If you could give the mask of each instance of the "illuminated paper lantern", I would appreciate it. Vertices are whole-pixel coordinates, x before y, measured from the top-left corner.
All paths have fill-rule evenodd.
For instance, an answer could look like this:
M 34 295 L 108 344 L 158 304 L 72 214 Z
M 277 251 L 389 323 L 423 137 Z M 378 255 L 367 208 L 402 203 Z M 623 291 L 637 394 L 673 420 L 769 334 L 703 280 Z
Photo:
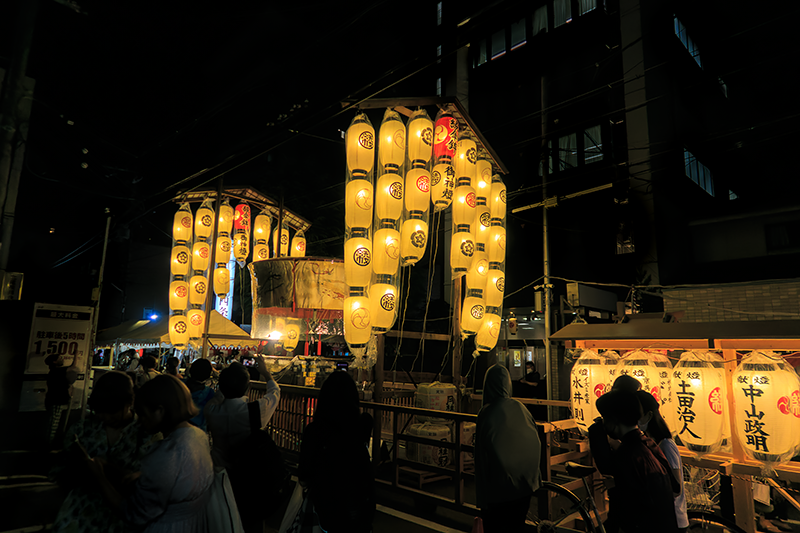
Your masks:
M 230 235 L 232 229 L 234 217 L 234 209 L 229 205 L 229 201 L 226 197 L 220 206 L 220 210 L 218 232 Z
M 613 383 L 618 357 L 615 352 L 607 351 L 601 354 L 591 350 L 584 350 L 575 362 L 571 371 L 570 384 L 570 395 L 573 417 L 579 430 L 584 436 L 588 436 L 588 429 L 596 418 L 600 416 L 596 406 L 596 399 L 611 389 Z
M 489 198 L 489 205 L 492 219 L 496 219 L 501 220 L 505 218 L 506 214 L 506 187 L 499 175 L 493 175 L 491 190 Z
M 672 383 L 672 374 L 673 366 L 666 354 L 659 351 L 649 351 L 652 356 L 654 365 L 658 370 L 658 374 L 660 389 L 660 400 L 661 404 L 659 409 L 660 413 L 674 436 L 677 431 L 678 421 L 677 409 L 674 397 Z
M 202 203 L 196 214 L 195 221 L 195 234 L 198 238 L 207 239 L 210 237 L 213 231 L 214 221 L 214 212 L 211 206 L 213 205 L 213 201 L 209 199 L 205 199 Z
M 170 342 L 175 348 L 184 349 L 189 339 L 189 326 L 186 315 L 172 315 L 169 320 L 169 334 Z
M 487 273 L 486 284 L 486 289 L 484 293 L 485 302 L 487 306 L 498 307 L 502 305 L 504 293 L 504 284 L 505 282 L 503 270 L 491 264 Z
M 616 372 L 617 376 L 628 375 L 638 380 L 641 384 L 643 390 L 649 393 L 660 402 L 661 392 L 658 369 L 654 365 L 652 356 L 644 351 L 637 350 L 623 356 L 618 363 Z
M 488 198 L 491 193 L 492 181 L 492 164 L 490 160 L 484 159 L 479 159 L 476 164 L 476 175 L 477 179 L 471 184 L 475 188 L 477 197 Z
M 271 222 L 271 216 L 264 211 L 255 217 L 253 225 L 253 236 L 255 244 L 267 244 L 270 236 Z
M 400 243 L 401 235 L 397 230 L 390 228 L 384 228 L 375 232 L 373 239 L 373 271 L 379 275 L 395 275 L 399 267 L 400 255 Z
M 304 257 L 306 252 L 306 239 L 302 230 L 298 230 L 292 239 L 291 246 L 291 257 Z
M 378 221 L 385 220 L 390 220 L 395 221 L 401 217 L 403 210 L 403 184 L 404 180 L 399 174 L 391 173 L 386 173 L 379 178 L 377 184 L 375 200 L 375 217 Z
M 477 200 L 475 190 L 462 177 L 461 181 L 455 189 L 454 193 L 453 208 L 453 225 L 458 226 L 465 225 L 469 226 L 471 230 L 475 228 Z
M 723 439 L 724 420 L 728 417 L 725 392 L 725 378 L 722 372 L 712 364 L 712 359 L 706 352 L 692 351 L 684 351 L 672 372 L 672 385 L 677 423 L 676 434 L 687 449 L 699 453 L 709 453 L 718 450 Z
M 465 231 L 458 231 L 452 235 L 450 255 L 451 268 L 454 278 L 465 274 L 471 265 L 475 250 L 475 244 L 473 235 Z
M 491 226 L 491 218 L 489 209 L 484 198 L 478 197 L 477 200 L 475 220 L 474 229 L 473 229 L 477 243 L 483 245 L 484 249 L 487 249 Z
M 486 285 L 489 268 L 489 264 L 487 256 L 483 251 L 476 249 L 470 266 L 466 275 L 466 285 L 468 291 L 473 289 L 480 290 L 481 296 L 484 293 Z
M 372 244 L 371 240 L 361 236 L 348 239 L 345 243 L 344 261 L 345 269 L 345 281 L 351 287 L 365 287 L 370 284 L 372 275 Z
M 413 168 L 426 166 L 432 157 L 433 141 L 433 123 L 424 109 L 420 109 L 412 114 L 409 120 L 407 131 L 408 160 Z
M 506 231 L 504 227 L 500 225 L 493 225 L 490 229 L 488 242 L 486 248 L 488 258 L 490 262 L 494 262 L 501 263 L 505 261 L 506 249 Z
M 289 236 L 289 232 L 288 228 L 284 225 L 281 230 L 280 237 L 280 247 L 278 250 L 278 228 L 276 227 L 273 231 L 273 248 L 276 252 L 276 257 L 284 257 L 288 255 L 289 245 L 290 241 Z
M 434 166 L 431 176 L 431 200 L 434 206 L 434 211 L 437 212 L 446 208 L 452 203 L 455 185 L 455 170 L 451 163 L 441 163 Z
M 192 270 L 199 271 L 204 271 L 208 268 L 210 261 L 210 247 L 208 243 L 203 241 L 198 241 L 193 245 L 192 260 Z
M 371 227 L 373 220 L 373 185 L 369 180 L 363 179 L 352 179 L 346 184 L 345 199 L 345 224 L 351 228 L 367 228 Z
M 371 286 L 370 291 L 370 304 L 372 331 L 375 333 L 383 333 L 391 329 L 395 322 L 397 314 L 397 288 L 393 285 L 386 283 L 376 283 Z
M 435 122 L 434 141 L 434 155 L 438 162 L 443 159 L 451 160 L 454 156 L 457 143 L 458 129 L 458 123 L 454 116 L 450 113 L 445 111 L 440 111 L 437 115 Z
M 404 222 L 402 226 L 400 244 L 400 250 L 402 265 L 412 265 L 418 262 L 424 254 L 427 243 L 428 225 L 425 221 L 417 219 L 409 219 Z
M 189 337 L 190 341 L 199 341 L 202 337 L 205 324 L 205 312 L 201 309 L 193 308 L 188 311 L 186 315 L 189 331 Z
M 356 349 L 365 347 L 371 336 L 372 332 L 371 315 L 370 310 L 369 299 L 365 296 L 351 296 L 346 298 L 343 304 L 344 333 L 345 339 L 351 349 Z
M 171 310 L 180 311 L 186 309 L 189 297 L 189 283 L 182 280 L 177 280 L 170 283 L 169 296 L 169 306 Z
M 404 164 L 406 145 L 406 128 L 399 114 L 392 109 L 386 109 L 379 133 L 380 140 L 378 153 L 379 163 L 384 170 L 388 170 L 399 171 L 400 167 Z
M 428 172 L 424 169 L 412 169 L 406 173 L 405 186 L 405 206 L 408 211 L 413 214 L 426 212 L 429 208 L 430 198 L 430 176 Z
M 477 147 L 474 140 L 467 138 L 463 138 L 458 141 L 454 161 L 455 172 L 457 179 L 462 177 L 469 178 L 471 184 L 477 179 Z
M 183 245 L 179 245 L 172 248 L 171 257 L 171 272 L 173 276 L 186 276 L 189 272 L 191 253 L 188 247 Z
M 249 234 L 242 232 L 238 233 L 234 233 L 233 242 L 232 240 L 234 258 L 240 263 L 244 263 L 247 259 L 249 255 L 249 240 L 250 242 Z
M 478 332 L 484 319 L 485 311 L 484 299 L 482 297 L 468 296 L 464 299 L 461 315 L 461 330 L 463 335 L 472 335 Z
M 219 267 L 214 270 L 214 290 L 216 295 L 221 298 L 227 295 L 230 289 L 230 270 L 226 267 Z
M 496 346 L 501 326 L 501 319 L 499 315 L 495 313 L 491 313 L 487 311 L 485 314 L 479 330 L 476 335 L 475 340 L 475 344 L 478 351 L 490 351 Z
M 235 207 L 234 215 L 233 228 L 234 232 L 241 231 L 249 233 L 251 229 L 251 211 L 250 206 L 246 203 L 240 203 Z
M 743 358 L 732 377 L 736 434 L 745 454 L 754 459 L 766 463 L 779 463 L 791 460 L 798 446 L 797 435 L 797 428 L 800 422 L 800 383 L 796 375 L 783 370 L 783 362 L 781 358 L 769 352 L 754 351 Z
M 710 359 L 713 366 L 724 376 L 726 375 L 725 365 L 724 360 L 720 354 L 715 352 L 706 352 Z M 723 446 L 726 443 L 730 443 L 731 435 L 731 427 L 730 418 L 727 414 L 723 416 L 723 428 L 722 432 L 723 438 Z M 723 397 L 727 403 L 728 393 L 728 383 L 727 379 L 723 379 Z
M 188 203 L 184 203 L 174 215 L 173 228 L 173 239 L 177 242 L 187 242 L 192 240 L 193 228 L 193 218 L 191 210 Z
M 301 331 L 301 325 L 299 321 L 287 321 L 285 328 L 283 338 L 283 348 L 287 351 L 293 351 L 297 347 Z
M 230 238 L 226 236 L 221 235 L 216 239 L 217 250 L 215 260 L 217 264 L 227 264 L 230 260 L 232 248 L 232 242 Z
M 203 305 L 206 301 L 208 286 L 208 280 L 205 276 L 197 275 L 191 278 L 189 282 L 189 303 L 193 305 Z
M 374 129 L 365 113 L 359 113 L 352 121 L 345 135 L 346 155 L 348 168 L 350 173 L 355 176 L 365 176 L 372 172 L 374 166 L 375 152 L 375 137 Z
M 269 246 L 265 244 L 255 244 L 253 251 L 253 261 L 261 261 L 269 259 Z

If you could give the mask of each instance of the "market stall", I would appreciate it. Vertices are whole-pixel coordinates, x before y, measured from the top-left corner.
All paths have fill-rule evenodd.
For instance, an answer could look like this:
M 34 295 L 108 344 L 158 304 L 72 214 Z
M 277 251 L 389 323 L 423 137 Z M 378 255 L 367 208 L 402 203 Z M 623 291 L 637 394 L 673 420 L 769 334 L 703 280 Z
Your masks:
M 662 412 L 679 440 L 683 464 L 719 472 L 730 486 L 732 497 L 720 500 L 721 512 L 748 532 L 755 532 L 753 476 L 757 476 L 782 494 L 790 504 L 799 509 L 796 491 L 776 483 L 800 483 L 800 464 L 790 461 L 800 447 L 800 393 L 797 376 L 792 365 L 800 348 L 800 322 L 791 320 L 706 323 L 669 323 L 656 320 L 632 320 L 621 324 L 571 324 L 552 335 L 550 340 L 566 342 L 567 348 L 575 349 L 576 361 L 573 368 L 571 396 L 573 413 L 579 426 L 592 421 L 594 401 L 607 390 L 614 378 L 624 372 L 635 377 L 662 403 Z

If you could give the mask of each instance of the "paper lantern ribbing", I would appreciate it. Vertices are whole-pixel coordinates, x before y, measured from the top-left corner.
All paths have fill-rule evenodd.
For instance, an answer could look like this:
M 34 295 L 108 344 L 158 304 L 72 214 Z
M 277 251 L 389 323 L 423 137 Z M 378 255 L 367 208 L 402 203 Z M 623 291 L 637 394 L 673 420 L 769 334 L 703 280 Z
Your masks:
M 667 355 L 658 351 L 651 351 L 654 365 L 658 370 L 658 374 L 660 389 L 660 406 L 659 411 L 674 436 L 676 433 L 678 424 L 676 403 L 674 397 L 672 383 L 672 372 L 673 366 Z
M 303 232 L 300 230 L 298 230 L 292 239 L 291 244 L 291 257 L 304 257 L 306 253 L 306 239 Z
M 397 289 L 394 285 L 386 283 L 375 283 L 370 288 L 370 310 L 372 317 L 371 324 L 373 333 L 383 333 L 391 329 L 396 321 L 397 311 Z
M 375 132 L 369 120 L 365 114 L 359 113 L 353 120 L 346 133 L 345 138 L 347 166 L 350 173 L 355 176 L 365 176 L 371 173 L 374 167 L 375 153 Z
M 800 386 L 796 375 L 782 370 L 783 361 L 779 357 L 767 352 L 754 351 L 744 357 L 734 373 L 732 379 L 736 433 L 745 453 L 753 459 L 767 463 L 779 463 L 787 461 L 792 458 L 798 445 L 796 430 L 800 423 Z
M 506 249 L 506 231 L 504 227 L 500 225 L 492 225 L 489 231 L 489 236 L 486 248 L 488 258 L 490 262 L 497 263 L 501 263 L 505 261 Z
M 498 307 L 502 306 L 505 281 L 504 272 L 491 263 L 490 264 L 487 274 L 486 283 L 486 289 L 484 293 L 485 302 L 487 306 Z
M 410 118 L 408 124 L 406 141 L 408 148 L 408 159 L 412 168 L 419 168 L 427 166 L 431 159 L 433 147 L 433 124 L 424 108 L 414 112 Z
M 383 228 L 375 232 L 373 239 L 373 271 L 379 275 L 388 275 L 392 276 L 396 274 L 399 267 L 400 255 L 400 243 L 401 235 L 397 230 L 389 228 Z
M 210 238 L 213 231 L 214 221 L 214 211 L 212 207 L 213 201 L 209 199 L 205 199 L 202 203 L 196 214 L 195 221 L 195 229 L 194 229 L 196 237 L 204 239 Z
M 187 242 L 192 239 L 193 227 L 193 218 L 191 210 L 188 203 L 183 203 L 174 216 L 173 227 L 173 239 L 177 242 Z
M 217 249 L 215 259 L 217 264 L 227 264 L 230 260 L 232 249 L 232 240 L 228 236 L 220 235 L 217 239 L 216 246 L 217 244 Z
M 262 211 L 259 215 L 256 216 L 253 225 L 253 236 L 255 244 L 266 244 L 270 236 L 271 222 L 271 216 L 266 211 Z
M 189 342 L 194 345 L 197 346 L 201 345 L 200 340 L 201 340 L 205 324 L 205 313 L 202 309 L 194 308 L 187 312 L 186 317 L 189 330 Z
M 617 365 L 616 376 L 628 375 L 638 380 L 641 384 L 643 390 L 649 393 L 660 402 L 661 392 L 659 378 L 659 373 L 653 362 L 652 357 L 647 353 L 640 350 L 637 350 L 625 355 L 621 358 Z
M 373 220 L 373 186 L 370 180 L 364 179 L 352 179 L 346 184 L 345 201 L 345 224 L 351 228 L 367 228 L 371 227 Z
M 434 142 L 434 155 L 438 162 L 443 159 L 451 161 L 454 156 L 457 144 L 458 130 L 458 123 L 454 116 L 448 111 L 440 110 L 437 114 L 435 121 Z
M 672 371 L 672 387 L 674 392 L 675 410 L 677 417 L 677 427 L 671 429 L 676 430 L 682 444 L 692 451 L 699 453 L 709 453 L 718 450 L 723 438 L 724 419 L 728 417 L 724 385 L 725 378 L 720 369 L 714 367 L 710 356 L 707 352 L 685 351 Z
M 345 282 L 351 287 L 365 287 L 370 284 L 373 270 L 372 263 L 372 241 L 364 237 L 358 236 L 348 239 L 345 243 L 344 259 L 345 269 Z
M 230 289 L 230 270 L 226 267 L 219 267 L 214 270 L 214 290 L 216 295 L 221 298 L 226 296 Z
M 176 349 L 185 349 L 189 339 L 189 326 L 186 315 L 174 315 L 169 318 L 169 330 L 170 342 Z
M 198 241 L 193 245 L 192 260 L 192 270 L 199 271 L 205 271 L 208 267 L 210 263 L 210 257 L 211 253 L 209 243 L 202 241 Z
M 228 198 L 225 198 L 220 207 L 220 212 L 218 230 L 219 233 L 224 233 L 230 235 L 233 225 L 234 215 L 234 211 L 229 202 Z
M 283 336 L 282 337 L 284 350 L 289 351 L 294 351 L 298 344 L 301 332 L 301 323 L 297 320 L 290 320 L 286 322 Z
M 183 245 L 178 245 L 173 247 L 171 255 L 171 272 L 173 276 L 188 276 L 191 257 L 191 253 L 188 247 Z
M 250 237 L 248 233 L 235 233 L 232 242 L 232 252 L 237 262 L 244 264 L 249 256 L 249 249 Z
M 475 246 L 474 237 L 471 233 L 459 228 L 453 235 L 451 240 L 450 261 L 453 278 L 466 274 L 472 262 L 475 251 Z
M 470 227 L 470 233 L 477 229 L 475 224 L 476 220 L 476 215 L 477 199 L 475 189 L 465 181 L 465 177 L 460 179 L 464 181 L 455 188 L 453 204 L 453 222 L 454 226 L 466 225 Z
M 490 195 L 490 201 L 491 217 L 494 219 L 503 219 L 506 215 L 506 187 L 498 175 L 493 178 Z
M 427 243 L 428 225 L 425 221 L 416 219 L 409 219 L 404 222 L 402 226 L 400 245 L 401 260 L 403 265 L 410 265 L 414 264 L 420 260 L 424 254 Z
M 384 220 L 390 220 L 395 221 L 402 216 L 403 208 L 403 184 L 404 180 L 399 174 L 389 173 L 385 173 L 378 179 L 375 197 L 375 216 L 379 221 Z
M 343 304 L 343 316 L 345 340 L 352 350 L 364 349 L 372 334 L 372 327 L 369 300 L 366 296 L 351 296 L 346 298 Z
M 406 173 L 405 186 L 405 206 L 408 211 L 412 213 L 421 213 L 429 210 L 430 196 L 430 175 L 424 168 L 410 170 Z
M 477 147 L 475 141 L 469 138 L 462 138 L 458 141 L 455 154 L 454 163 L 456 178 L 466 177 L 470 179 L 470 184 L 474 182 L 477 176 Z
M 496 312 L 497 308 L 487 308 L 481 326 L 475 337 L 475 341 L 476 349 L 480 351 L 490 351 L 496 346 L 502 322 L 500 316 L 495 312 L 490 312 L 490 309 Z
M 172 311 L 182 311 L 186 309 L 189 297 L 189 283 L 182 280 L 177 280 L 170 283 L 169 302 L 169 306 Z
M 461 315 L 461 327 L 462 335 L 466 336 L 475 334 L 479 331 L 484 319 L 485 311 L 484 298 L 472 296 L 467 296 L 464 300 Z
M 475 220 L 475 234 L 476 242 L 483 245 L 486 250 L 490 235 L 491 221 L 490 211 L 486 203 L 486 199 L 478 196 L 477 200 Z
M 189 284 L 189 304 L 200 306 L 203 305 L 206 301 L 208 286 L 208 279 L 202 275 L 191 276 Z
M 276 257 L 285 257 L 288 255 L 290 240 L 289 235 L 289 231 L 285 224 L 281 227 L 280 238 L 279 248 L 278 246 L 278 228 L 276 227 L 273 231 L 272 237 L 273 239 L 273 248 L 276 252 Z
M 452 203 L 455 185 L 455 171 L 453 165 L 449 163 L 441 163 L 434 166 L 431 176 L 431 200 L 434 205 L 434 211 L 437 212 L 447 208 Z
M 613 381 L 618 358 L 616 352 L 606 351 L 602 355 L 592 350 L 584 350 L 574 364 L 571 373 L 571 387 L 570 396 L 572 404 L 573 417 L 579 430 L 584 436 L 588 435 L 588 428 L 599 415 L 595 404 L 597 399 L 611 388 Z
M 386 109 L 379 133 L 378 158 L 382 170 L 398 172 L 404 163 L 406 148 L 406 129 L 401 117 L 397 112 L 391 109 Z
M 269 249 L 268 245 L 264 244 L 255 244 L 253 251 L 253 261 L 261 261 L 269 259 Z

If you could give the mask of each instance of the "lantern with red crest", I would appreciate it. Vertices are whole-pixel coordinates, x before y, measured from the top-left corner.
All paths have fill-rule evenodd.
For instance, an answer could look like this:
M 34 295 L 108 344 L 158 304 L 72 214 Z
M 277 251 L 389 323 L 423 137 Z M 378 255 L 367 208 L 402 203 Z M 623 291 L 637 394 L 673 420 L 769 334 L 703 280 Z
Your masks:
M 431 200 L 434 206 L 434 211 L 438 212 L 448 207 L 452 202 L 456 176 L 453 164 L 458 138 L 458 123 L 454 116 L 448 111 L 440 110 L 435 119 L 433 164 L 431 186 Z
M 407 146 L 405 187 L 404 188 L 404 215 L 405 221 L 401 229 L 401 265 L 411 265 L 416 263 L 422 256 L 428 240 L 428 229 L 431 193 L 431 169 L 433 137 L 433 124 L 424 108 L 412 113 L 407 126 L 406 142 Z M 411 248 L 406 247 L 408 255 L 402 253 L 405 244 L 412 244 Z
M 699 453 L 710 453 L 719 449 L 723 439 L 724 420 L 728 418 L 727 399 L 725 395 L 725 377 L 721 369 L 714 366 L 712 357 L 708 352 L 698 351 L 685 351 L 672 370 L 672 384 L 676 417 L 676 427 L 669 426 L 680 439 L 681 443 L 690 450 Z
M 618 356 L 616 352 L 606 351 L 601 354 L 593 350 L 583 350 L 580 356 L 575 362 L 571 371 L 570 381 L 571 385 L 570 397 L 572 405 L 573 417 L 580 432 L 584 435 L 588 435 L 588 428 L 599 415 L 596 406 L 596 399 L 611 389 L 615 375 L 614 371 L 618 362 Z

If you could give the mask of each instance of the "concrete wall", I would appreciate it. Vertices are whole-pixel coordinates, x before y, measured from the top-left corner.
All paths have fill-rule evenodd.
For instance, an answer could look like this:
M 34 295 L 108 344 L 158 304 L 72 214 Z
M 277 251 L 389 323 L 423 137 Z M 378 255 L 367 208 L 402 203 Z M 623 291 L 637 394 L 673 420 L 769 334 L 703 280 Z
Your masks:
M 683 310 L 687 312 L 680 322 L 746 321 L 800 319 L 800 280 L 721 285 L 706 288 L 664 289 L 664 307 L 666 312 Z

